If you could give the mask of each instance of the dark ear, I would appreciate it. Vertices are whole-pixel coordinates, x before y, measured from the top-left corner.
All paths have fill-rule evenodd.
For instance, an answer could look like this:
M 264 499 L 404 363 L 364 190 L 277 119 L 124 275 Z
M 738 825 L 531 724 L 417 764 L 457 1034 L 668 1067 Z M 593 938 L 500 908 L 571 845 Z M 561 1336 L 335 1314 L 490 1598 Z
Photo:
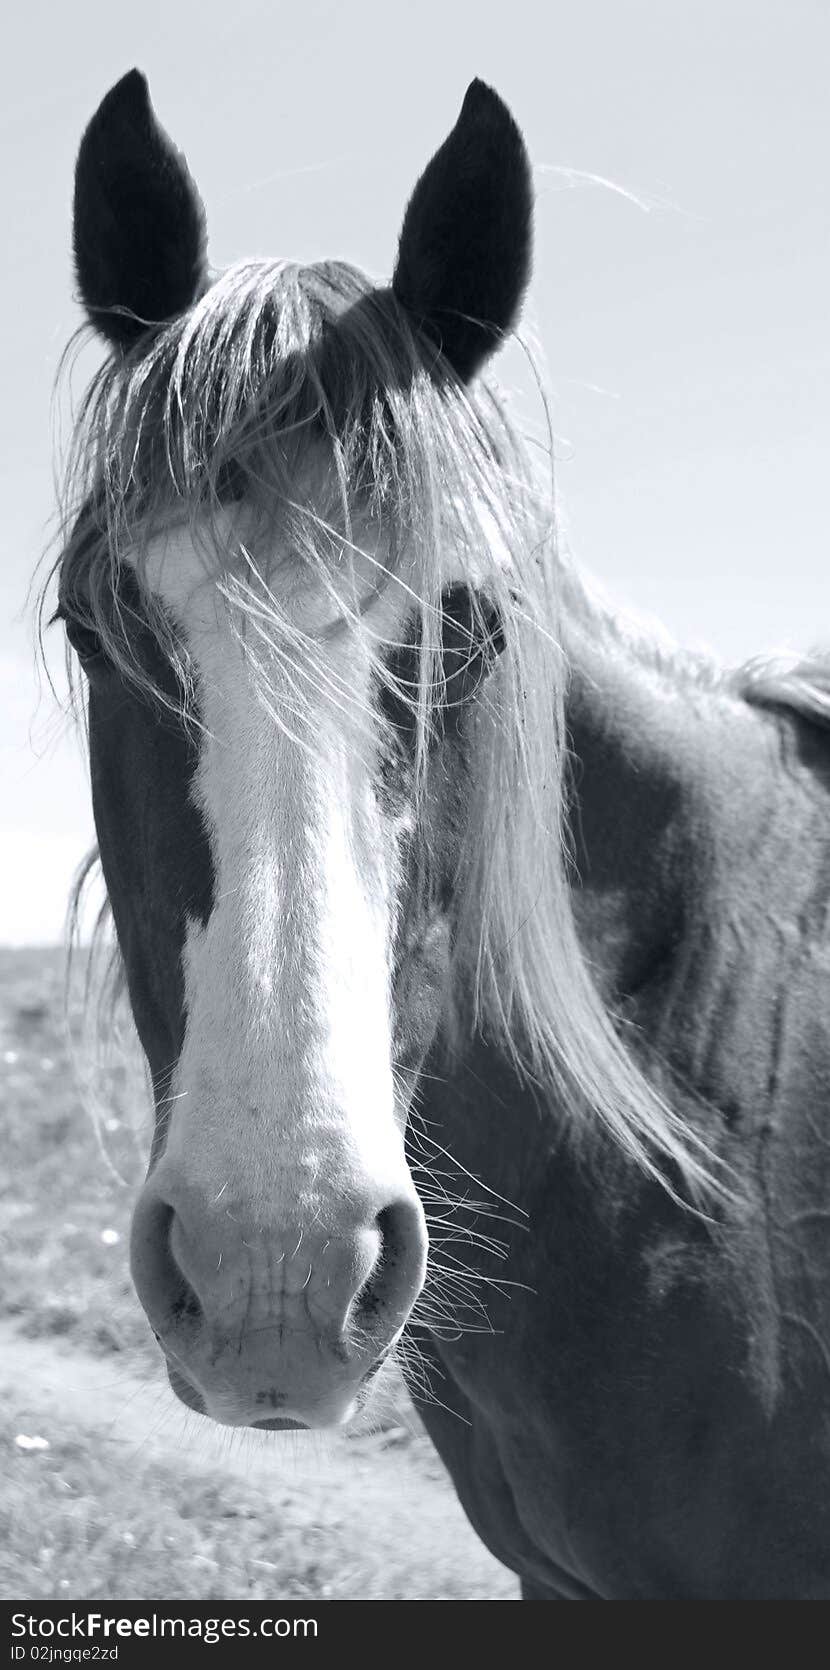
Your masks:
M 126 349 L 139 339 L 149 324 L 166 321 L 189 307 L 204 289 L 206 277 L 206 238 L 203 205 L 183 158 L 156 120 L 144 75 L 133 69 L 108 92 L 85 130 L 76 163 L 73 238 L 75 264 L 81 299 L 93 324 L 111 342 Z
M 392 288 L 399 301 L 435 336 L 447 360 L 463 381 L 473 376 L 515 322 L 531 270 L 533 194 L 530 164 L 522 135 L 502 99 L 480 80 L 471 82 L 456 125 L 418 181 L 405 214 Z

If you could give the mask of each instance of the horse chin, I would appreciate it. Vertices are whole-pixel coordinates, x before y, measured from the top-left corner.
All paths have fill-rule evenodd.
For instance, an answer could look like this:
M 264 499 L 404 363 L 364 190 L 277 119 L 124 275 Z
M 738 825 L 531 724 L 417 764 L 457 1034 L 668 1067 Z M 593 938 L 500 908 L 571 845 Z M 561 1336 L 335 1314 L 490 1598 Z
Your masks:
M 181 1403 L 208 1419 L 216 1419 L 207 1408 L 203 1396 L 185 1377 L 177 1368 L 168 1361 L 166 1367 L 168 1378 L 171 1388 Z M 304 1431 L 308 1429 L 305 1423 L 291 1418 L 274 1417 L 267 1419 L 260 1419 L 247 1423 L 251 1429 L 272 1432 L 295 1431 Z
M 293 1417 L 275 1417 L 246 1420 L 226 1419 L 209 1409 L 203 1395 L 182 1373 L 176 1366 L 166 1359 L 165 1365 L 169 1383 L 178 1400 L 186 1407 L 218 1425 L 268 1432 L 308 1431 L 313 1430 L 315 1425 Z M 345 1411 L 320 1422 L 320 1429 L 336 1430 L 348 1425 L 358 1412 L 362 1413 L 366 1403 L 372 1394 L 368 1381 L 372 1378 L 371 1372 Z

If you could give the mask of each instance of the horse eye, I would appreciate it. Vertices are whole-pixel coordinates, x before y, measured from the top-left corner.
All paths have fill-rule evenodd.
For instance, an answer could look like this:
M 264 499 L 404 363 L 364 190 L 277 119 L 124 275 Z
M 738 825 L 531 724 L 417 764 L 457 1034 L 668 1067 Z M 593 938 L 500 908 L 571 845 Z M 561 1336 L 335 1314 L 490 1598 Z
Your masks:
M 69 617 L 65 622 L 65 628 L 68 640 L 85 669 L 101 658 L 103 653 L 100 640 L 95 630 Z

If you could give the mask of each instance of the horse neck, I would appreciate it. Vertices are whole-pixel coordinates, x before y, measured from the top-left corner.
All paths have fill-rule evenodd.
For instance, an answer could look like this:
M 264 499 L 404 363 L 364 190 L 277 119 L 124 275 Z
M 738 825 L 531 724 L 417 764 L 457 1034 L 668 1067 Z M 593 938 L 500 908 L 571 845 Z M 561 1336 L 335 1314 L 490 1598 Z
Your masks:
M 608 620 L 579 611 L 565 625 L 565 639 L 570 669 L 566 711 L 571 750 L 570 828 L 578 879 L 574 889 L 574 907 L 581 939 L 611 1001 L 633 991 L 676 949 L 710 887 L 713 847 L 728 865 L 729 851 L 746 833 L 740 822 L 758 812 L 758 778 L 768 778 L 772 769 L 769 737 L 756 714 L 683 666 L 624 639 Z
M 612 1008 L 634 1020 L 652 1060 L 664 1060 L 672 1069 L 675 1106 L 681 1085 L 692 1088 L 700 1106 L 721 1108 L 740 1132 L 796 1118 L 791 1097 L 826 1069 L 828 877 L 830 873 L 830 732 L 786 706 L 762 711 L 709 680 L 653 664 L 639 650 L 588 636 L 578 622 L 569 647 L 572 673 L 567 711 L 575 758 L 572 834 L 581 881 L 573 890 L 575 919 L 588 959 Z

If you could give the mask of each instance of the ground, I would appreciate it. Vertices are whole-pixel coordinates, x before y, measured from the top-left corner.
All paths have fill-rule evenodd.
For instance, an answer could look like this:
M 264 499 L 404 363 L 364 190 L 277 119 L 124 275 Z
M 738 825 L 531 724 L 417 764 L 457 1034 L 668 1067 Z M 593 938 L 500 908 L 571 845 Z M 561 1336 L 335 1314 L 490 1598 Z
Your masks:
M 464 1519 L 451 1487 L 403 1392 L 392 1389 L 380 1413 L 379 1429 L 348 1438 L 296 1435 L 225 1434 L 181 1408 L 166 1388 L 156 1349 L 129 1283 L 126 1248 L 130 1206 L 142 1170 L 139 1075 L 122 1064 L 103 1073 L 99 1137 L 82 1101 L 63 1023 L 63 960 L 61 952 L 0 951 L 0 1442 L 0 1597 L 7 1599 L 339 1599 L 515 1598 L 516 1579 L 489 1556 Z

